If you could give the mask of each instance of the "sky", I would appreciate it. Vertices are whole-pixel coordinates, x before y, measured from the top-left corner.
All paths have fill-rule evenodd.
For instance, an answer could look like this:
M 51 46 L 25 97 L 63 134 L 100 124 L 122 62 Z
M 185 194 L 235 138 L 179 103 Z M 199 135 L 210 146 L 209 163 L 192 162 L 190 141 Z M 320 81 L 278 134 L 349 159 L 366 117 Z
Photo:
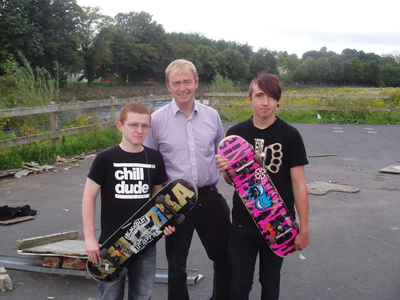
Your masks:
M 330 2 L 317 0 L 302 0 L 270 1 L 266 0 L 240 1 L 231 1 L 207 0 L 199 1 L 167 0 L 76 0 L 79 6 L 101 7 L 101 13 L 114 17 L 119 13 L 139 12 L 143 11 L 152 15 L 152 20 L 163 26 L 166 32 L 197 33 L 214 40 L 234 41 L 252 46 L 255 53 L 260 47 L 273 51 L 286 51 L 290 54 L 297 54 L 300 59 L 304 52 L 315 50 L 319 51 L 323 47 L 339 54 L 346 48 L 382 55 L 396 51 L 400 53 L 400 27 L 398 22 L 400 7 L 400 1 L 386 0 L 374 1 L 338 0 Z

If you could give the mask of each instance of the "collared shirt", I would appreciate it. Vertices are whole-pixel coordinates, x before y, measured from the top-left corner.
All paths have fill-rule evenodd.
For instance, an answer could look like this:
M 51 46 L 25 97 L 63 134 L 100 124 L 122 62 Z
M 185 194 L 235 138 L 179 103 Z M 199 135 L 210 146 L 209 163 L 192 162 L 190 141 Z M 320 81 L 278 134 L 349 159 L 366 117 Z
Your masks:
M 151 120 L 152 126 L 144 143 L 144 145 L 157 150 L 161 152 L 164 158 L 166 168 L 169 181 L 176 178 L 181 177 L 190 179 L 199 187 L 201 187 L 213 184 L 217 184 L 220 174 L 215 164 L 215 156 L 219 143 L 224 137 L 224 132 L 221 120 L 216 110 L 212 108 L 202 104 L 195 100 L 194 109 L 190 116 L 186 117 L 183 111 L 179 108 L 174 98 L 170 103 L 152 113 Z

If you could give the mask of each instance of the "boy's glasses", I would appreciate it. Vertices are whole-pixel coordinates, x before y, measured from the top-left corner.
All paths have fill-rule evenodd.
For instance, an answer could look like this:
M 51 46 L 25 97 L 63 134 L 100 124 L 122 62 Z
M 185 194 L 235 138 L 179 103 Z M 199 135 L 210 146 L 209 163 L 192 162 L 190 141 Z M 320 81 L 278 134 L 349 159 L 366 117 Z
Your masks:
M 142 130 L 145 131 L 149 130 L 150 126 L 148 124 L 144 124 L 140 125 L 136 123 L 131 124 L 123 123 L 123 124 L 128 126 L 129 128 L 133 130 L 137 130 L 140 126 Z

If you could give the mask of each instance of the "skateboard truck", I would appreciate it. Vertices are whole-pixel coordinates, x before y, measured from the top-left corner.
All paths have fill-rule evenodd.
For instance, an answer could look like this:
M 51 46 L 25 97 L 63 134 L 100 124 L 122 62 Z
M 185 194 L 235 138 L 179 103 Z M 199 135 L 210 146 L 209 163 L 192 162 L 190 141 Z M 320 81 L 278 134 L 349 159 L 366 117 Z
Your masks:
M 236 164 L 239 166 L 241 166 L 235 171 L 234 169 L 230 169 L 228 172 L 231 178 L 235 178 L 238 174 L 239 173 L 248 174 L 251 172 L 249 168 L 254 162 L 261 164 L 261 158 L 258 154 L 254 155 L 254 160 L 252 160 L 248 162 L 244 159 Z
M 165 201 L 165 197 L 164 195 L 160 195 L 156 200 L 156 203 L 159 204 L 163 204 L 165 208 L 165 213 L 167 214 L 171 214 L 176 217 L 176 222 L 177 224 L 181 224 L 185 219 L 185 217 L 183 214 L 179 214 Z
M 109 261 L 110 261 L 113 266 L 115 266 L 118 271 L 119 276 L 124 276 L 128 273 L 128 269 L 126 268 L 122 268 L 119 262 L 119 258 L 117 257 L 111 257 L 109 254 L 107 249 L 102 249 L 99 254 L 99 257 L 103 259 L 105 258 Z M 110 270 L 109 269 L 109 265 L 106 261 L 105 266 L 106 271 Z
M 289 230 L 286 231 L 284 226 L 281 224 L 275 227 L 276 230 L 279 234 L 275 236 L 272 235 L 268 237 L 268 239 L 271 244 L 275 244 L 277 239 L 278 239 L 283 235 L 292 230 L 291 229 L 290 227 Z M 293 222 L 292 224 L 293 228 L 299 231 L 300 226 L 299 225 L 297 222 Z

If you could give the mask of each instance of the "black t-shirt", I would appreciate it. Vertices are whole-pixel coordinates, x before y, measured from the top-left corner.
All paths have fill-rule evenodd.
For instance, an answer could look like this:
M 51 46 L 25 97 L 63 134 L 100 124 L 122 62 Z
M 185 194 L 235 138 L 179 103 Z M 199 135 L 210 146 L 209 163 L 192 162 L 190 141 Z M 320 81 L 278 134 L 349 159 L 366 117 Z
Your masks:
M 267 170 L 270 177 L 281 197 L 284 201 L 293 217 L 295 217 L 294 200 L 290 170 L 292 167 L 304 165 L 308 164 L 305 147 L 301 136 L 297 129 L 278 118 L 278 116 L 274 123 L 264 130 L 259 129 L 254 126 L 251 118 L 228 129 L 226 136 L 232 135 L 236 135 L 240 136 L 253 146 L 255 153 L 261 154 L 263 167 Z M 232 218 L 234 222 L 250 226 L 255 226 L 255 225 L 238 194 L 235 192 L 233 196 L 233 201 Z
M 166 183 L 167 177 L 163 157 L 158 151 L 145 147 L 143 152 L 135 153 L 131 153 L 123 151 L 119 146 L 115 146 L 99 153 L 95 159 L 87 176 L 101 186 L 101 233 L 99 241 L 101 244 L 118 229 L 139 209 L 151 198 L 152 186 Z

